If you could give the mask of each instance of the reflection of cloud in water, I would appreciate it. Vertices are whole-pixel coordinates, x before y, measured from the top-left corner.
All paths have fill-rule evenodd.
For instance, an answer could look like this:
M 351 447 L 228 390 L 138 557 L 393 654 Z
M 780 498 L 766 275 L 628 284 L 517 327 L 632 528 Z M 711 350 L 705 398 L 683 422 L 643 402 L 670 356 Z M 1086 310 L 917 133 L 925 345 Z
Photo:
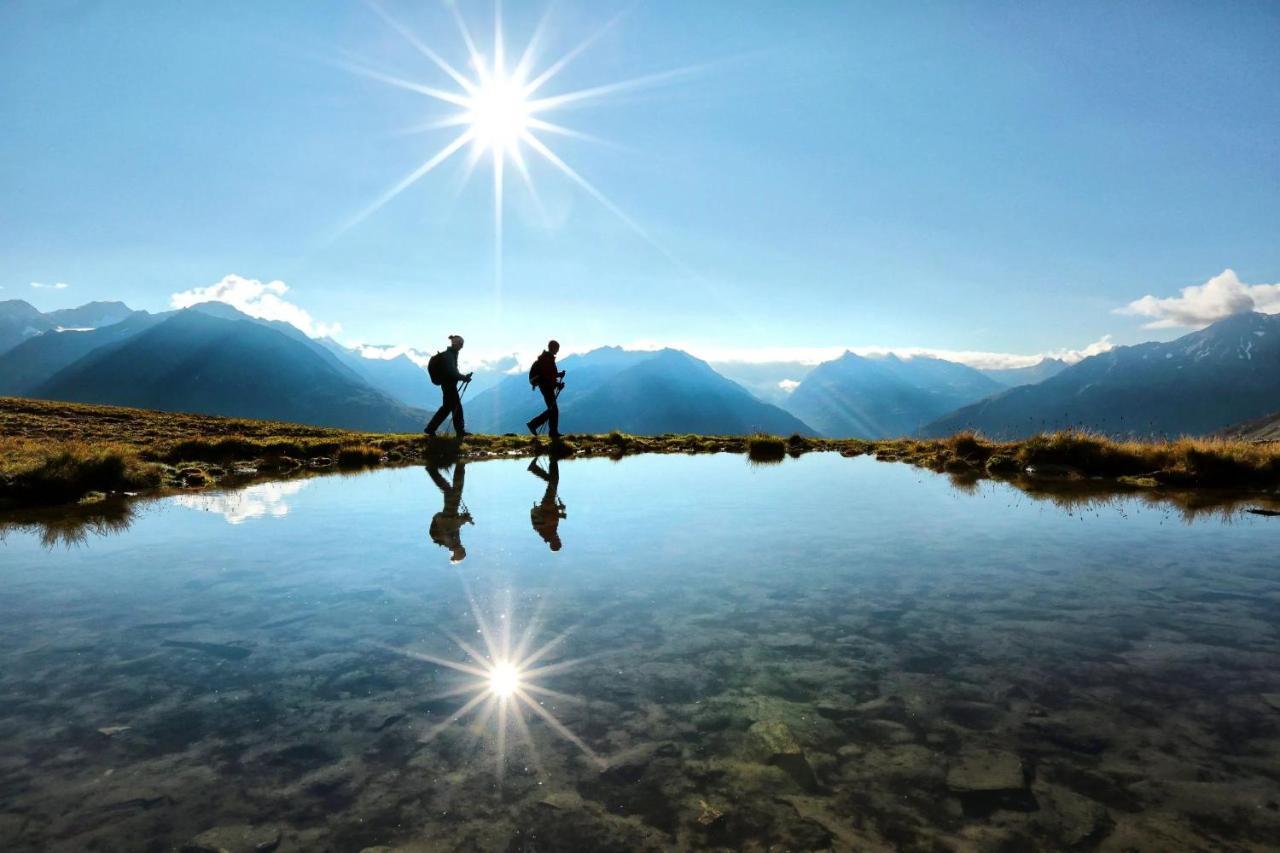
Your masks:
M 260 483 L 232 491 L 207 494 L 180 495 L 173 500 L 180 505 L 191 509 L 219 513 L 232 525 L 239 524 L 247 519 L 267 516 L 282 517 L 288 515 L 289 507 L 285 499 L 299 492 L 308 484 L 308 480 Z

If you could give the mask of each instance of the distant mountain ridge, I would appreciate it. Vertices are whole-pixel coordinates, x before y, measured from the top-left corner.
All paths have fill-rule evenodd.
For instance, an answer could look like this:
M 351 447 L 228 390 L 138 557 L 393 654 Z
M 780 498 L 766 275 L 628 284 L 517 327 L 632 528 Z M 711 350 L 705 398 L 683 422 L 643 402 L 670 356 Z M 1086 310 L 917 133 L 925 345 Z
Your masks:
M 1069 366 L 1064 360 L 1053 358 L 1045 358 L 1037 363 L 1023 368 L 981 369 L 981 373 L 1006 387 L 1015 387 L 1023 385 L 1035 384 L 1053 376 Z
M 608 432 L 614 430 L 641 435 L 686 432 L 714 434 L 746 434 L 755 432 L 815 434 L 808 425 L 780 408 L 757 399 L 745 389 L 716 372 L 708 364 L 680 350 L 634 351 L 608 346 L 577 356 L 569 356 L 559 361 L 566 374 L 566 386 L 560 398 L 561 430 L 577 432 Z M 513 375 L 465 404 L 469 429 L 481 432 L 525 432 L 525 422 L 542 409 L 541 396 L 530 388 L 525 374 Z
M 904 359 L 892 354 L 879 358 L 866 357 L 847 352 L 838 358 L 814 367 L 793 391 L 786 405 L 788 410 L 828 437 L 888 438 L 914 434 L 924 424 L 952 410 L 1001 390 L 1002 386 L 975 369 L 965 365 L 925 356 Z
M 24 341 L 46 332 L 62 328 L 90 329 L 118 323 L 134 312 L 121 302 L 91 302 L 75 308 L 41 312 L 29 303 L 17 299 L 0 301 L 0 354 L 7 352 Z
M 420 430 L 426 415 L 377 390 L 318 346 L 246 317 L 235 319 L 223 312 L 209 313 L 193 308 L 174 312 L 135 334 L 97 348 L 28 391 L 30 397 L 287 421 L 372 431 L 404 432 Z
M 1079 427 L 1117 436 L 1171 437 L 1183 434 L 1207 434 L 1275 411 L 1280 404 L 1280 316 L 1248 312 L 1235 315 L 1169 342 L 1154 342 L 1116 348 L 1080 361 L 1039 384 L 1014 388 L 930 422 L 921 431 L 922 436 L 943 436 L 972 428 L 996 439 L 1021 438 L 1039 431 Z

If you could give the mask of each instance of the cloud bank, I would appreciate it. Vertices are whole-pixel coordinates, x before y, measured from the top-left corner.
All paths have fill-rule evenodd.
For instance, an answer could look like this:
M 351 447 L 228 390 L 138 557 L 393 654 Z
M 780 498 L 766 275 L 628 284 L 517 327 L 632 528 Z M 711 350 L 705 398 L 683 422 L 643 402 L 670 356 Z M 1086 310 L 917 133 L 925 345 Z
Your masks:
M 49 283 L 37 282 L 31 282 L 30 286 L 35 289 L 47 289 L 60 290 L 67 289 L 70 285 L 64 282 Z
M 1234 270 L 1229 268 L 1202 284 L 1182 288 L 1179 296 L 1159 298 L 1149 294 L 1114 311 L 1119 314 L 1152 318 L 1142 326 L 1147 329 L 1175 328 L 1179 327 L 1200 328 L 1235 314 L 1253 311 L 1271 314 L 1280 313 L 1280 284 L 1246 284 L 1241 282 Z
M 960 351 L 922 347 L 904 347 L 871 345 L 847 347 L 705 347 L 694 345 L 668 344 L 713 363 L 734 362 L 752 364 L 788 362 L 811 366 L 837 358 L 846 352 L 868 357 L 882 357 L 892 354 L 900 358 L 931 357 L 964 364 L 977 369 L 1007 369 L 1033 366 L 1048 358 L 1055 358 L 1073 364 L 1093 355 L 1108 351 L 1114 347 L 1109 334 L 1079 349 L 1059 349 L 1029 354 L 977 351 Z M 661 347 L 649 342 L 627 346 L 628 349 L 653 349 Z
M 264 282 L 230 274 L 215 284 L 205 287 L 199 287 L 172 294 L 170 298 L 170 306 L 176 309 L 186 308 L 205 302 L 215 301 L 225 303 L 254 318 L 286 322 L 313 338 L 332 336 L 341 330 L 340 324 L 325 324 L 318 322 L 304 309 L 281 297 L 290 289 L 280 280 Z

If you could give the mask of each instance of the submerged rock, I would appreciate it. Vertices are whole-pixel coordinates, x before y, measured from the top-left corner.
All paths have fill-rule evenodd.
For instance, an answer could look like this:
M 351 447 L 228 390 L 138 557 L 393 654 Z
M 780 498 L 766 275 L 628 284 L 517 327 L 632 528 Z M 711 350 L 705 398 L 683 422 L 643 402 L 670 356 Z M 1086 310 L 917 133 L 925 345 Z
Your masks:
M 282 837 L 279 827 L 269 826 L 230 825 L 206 830 L 195 837 L 182 848 L 183 853 L 272 853 L 278 846 Z
M 968 752 L 962 755 L 948 770 L 945 784 L 953 791 L 963 793 L 971 792 L 1020 790 L 1026 787 L 1026 781 L 1021 760 L 1015 754 L 997 750 L 987 749 Z
M 803 749 L 786 723 L 774 721 L 758 721 L 748 729 L 747 738 L 749 753 L 759 762 L 776 766 L 783 770 L 803 789 L 810 792 L 819 790 L 817 778 L 804 753 Z
M 1047 787 L 1037 787 L 1036 793 L 1044 804 L 1043 812 L 1036 819 L 1041 828 L 1052 836 L 1056 843 L 1066 847 L 1093 846 L 1113 830 L 1114 824 L 1107 809 L 1097 802 L 1064 788 Z
M 946 778 L 946 785 L 959 799 L 965 814 L 971 817 L 984 817 L 998 810 L 1029 812 L 1036 811 L 1040 806 L 1028 788 L 1027 774 L 1019 757 L 1012 753 L 991 749 L 964 752 L 949 768 Z

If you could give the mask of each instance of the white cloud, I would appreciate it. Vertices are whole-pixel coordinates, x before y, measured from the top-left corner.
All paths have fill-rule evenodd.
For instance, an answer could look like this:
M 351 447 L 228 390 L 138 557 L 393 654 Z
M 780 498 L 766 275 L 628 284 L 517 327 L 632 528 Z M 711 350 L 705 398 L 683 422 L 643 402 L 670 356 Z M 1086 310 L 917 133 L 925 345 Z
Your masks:
M 1280 284 L 1262 284 L 1250 285 L 1241 282 L 1234 270 L 1229 268 L 1202 284 L 1182 288 L 1179 296 L 1159 298 L 1149 294 L 1118 309 L 1114 313 L 1152 318 L 1143 328 L 1151 329 L 1185 327 L 1200 328 L 1232 315 L 1252 311 L 1273 314 L 1280 313 Z
M 396 345 L 378 345 L 354 343 L 348 345 L 364 358 L 382 360 L 391 360 L 403 355 L 419 366 L 425 368 L 432 354 L 423 352 L 411 347 Z
M 482 353 L 469 358 L 465 348 L 460 358 L 460 367 L 464 372 L 481 371 L 509 374 L 520 373 L 523 361 L 517 353 L 485 358 Z M 382 345 L 350 343 L 349 347 L 355 350 L 364 358 L 387 360 L 393 359 L 403 355 L 419 366 L 425 368 L 433 352 L 425 352 L 412 347 L 397 345 Z
M 30 287 L 37 289 L 49 289 L 60 290 L 67 289 L 70 285 L 64 282 L 49 283 L 37 282 L 31 282 Z
M 311 337 L 315 338 L 334 335 L 340 331 L 340 324 L 325 324 L 315 321 L 306 310 L 281 297 L 290 289 L 284 282 L 277 280 L 266 283 L 231 274 L 215 284 L 172 294 L 170 298 L 171 307 L 179 309 L 211 301 L 223 302 L 252 317 L 289 323 Z
M 792 379 L 783 379 L 778 382 L 777 385 L 783 392 L 789 394 L 799 386 L 800 382 Z
M 983 351 L 960 351 L 934 348 L 869 345 L 848 347 L 706 347 L 694 345 L 669 344 L 713 363 L 735 362 L 751 364 L 770 362 L 786 362 L 813 365 L 837 358 L 847 351 L 866 357 L 882 357 L 892 354 L 902 358 L 921 356 L 938 358 L 967 365 L 979 369 L 1006 369 L 1032 366 L 1047 358 L 1057 358 L 1070 363 L 1075 363 L 1087 357 L 1113 349 L 1112 338 L 1108 335 L 1079 349 L 1061 349 L 1029 354 L 1023 354 Z M 646 342 L 627 349 L 655 349 L 659 346 Z

